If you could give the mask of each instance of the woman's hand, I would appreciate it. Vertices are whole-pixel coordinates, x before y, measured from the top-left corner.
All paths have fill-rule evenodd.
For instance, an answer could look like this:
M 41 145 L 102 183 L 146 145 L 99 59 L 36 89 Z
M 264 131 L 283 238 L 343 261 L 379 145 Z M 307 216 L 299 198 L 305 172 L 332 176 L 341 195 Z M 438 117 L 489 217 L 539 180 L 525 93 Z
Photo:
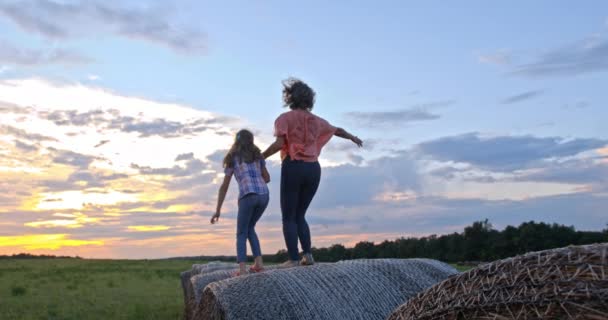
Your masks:
M 362 147 L 363 146 L 363 142 L 359 137 L 355 136 L 354 135 L 351 139 L 351 141 L 357 145 L 358 147 Z
M 363 143 L 363 141 L 356 136 L 353 135 L 348 132 L 342 128 L 336 128 L 334 135 L 344 139 L 350 140 L 354 143 L 359 147 L 362 147 Z
M 216 212 L 212 217 L 210 221 L 212 223 L 210 224 L 214 224 L 219 221 L 220 214 L 219 212 Z
M 266 159 L 282 149 L 285 143 L 285 138 L 284 136 L 280 136 L 276 138 L 276 139 L 263 153 L 262 151 L 262 156 Z

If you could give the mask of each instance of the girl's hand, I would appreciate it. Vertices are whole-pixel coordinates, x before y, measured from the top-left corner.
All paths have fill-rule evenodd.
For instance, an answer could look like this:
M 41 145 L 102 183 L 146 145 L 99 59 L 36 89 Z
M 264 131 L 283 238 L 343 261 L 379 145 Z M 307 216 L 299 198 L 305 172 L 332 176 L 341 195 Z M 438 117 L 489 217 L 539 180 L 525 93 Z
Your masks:
M 212 217 L 210 221 L 212 225 L 213 224 L 214 224 L 219 220 L 220 214 L 219 212 L 216 212 Z

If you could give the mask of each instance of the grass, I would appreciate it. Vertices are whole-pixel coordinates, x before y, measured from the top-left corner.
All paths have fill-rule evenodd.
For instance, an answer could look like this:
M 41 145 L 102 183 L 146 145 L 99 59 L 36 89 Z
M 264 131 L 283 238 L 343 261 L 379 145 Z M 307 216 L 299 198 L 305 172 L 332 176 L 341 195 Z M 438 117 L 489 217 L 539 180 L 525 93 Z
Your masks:
M 464 272 L 469 270 L 473 268 L 472 266 L 468 266 L 456 264 L 451 264 L 451 266 L 452 266 L 458 270 L 460 272 Z
M 68 259 L 0 259 L 0 318 L 4 320 L 17 320 L 46 319 L 50 320 L 109 319 L 170 319 L 181 320 L 183 311 L 183 294 L 179 277 L 180 272 L 190 269 L 192 264 L 205 262 L 188 260 L 90 260 Z M 460 271 L 466 271 L 471 267 L 452 265 Z
M 189 269 L 193 263 L 203 263 L 189 260 L 88 260 L 66 259 L 34 259 L 30 260 L 4 259 L 0 262 L 0 319 L 12 320 L 47 319 L 51 320 L 90 319 L 182 319 L 183 305 L 183 296 L 179 276 L 180 272 Z

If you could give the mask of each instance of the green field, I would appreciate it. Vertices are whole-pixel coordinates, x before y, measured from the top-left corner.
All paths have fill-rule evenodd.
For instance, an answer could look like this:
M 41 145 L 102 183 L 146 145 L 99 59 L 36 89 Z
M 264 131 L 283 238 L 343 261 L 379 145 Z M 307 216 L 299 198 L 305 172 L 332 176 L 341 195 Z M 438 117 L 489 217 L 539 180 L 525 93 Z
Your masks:
M 188 270 L 193 263 L 202 263 L 190 260 L 91 260 L 69 259 L 0 259 L 0 319 L 26 320 L 31 319 L 69 319 L 73 320 L 92 319 L 181 319 L 183 310 L 183 296 L 179 276 L 180 272 Z
M 180 272 L 190 269 L 191 265 L 204 261 L 182 260 L 103 260 L 69 259 L 0 259 L 0 320 L 15 320 L 44 319 L 48 320 L 115 319 L 182 319 L 183 305 L 183 296 L 179 276 Z M 455 266 L 462 272 L 468 267 Z

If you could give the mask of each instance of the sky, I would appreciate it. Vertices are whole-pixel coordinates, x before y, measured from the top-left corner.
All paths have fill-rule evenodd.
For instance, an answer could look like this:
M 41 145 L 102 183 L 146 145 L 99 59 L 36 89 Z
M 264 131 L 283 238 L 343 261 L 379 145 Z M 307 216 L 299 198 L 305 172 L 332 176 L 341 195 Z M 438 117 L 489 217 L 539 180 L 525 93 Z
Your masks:
M 158 258 L 180 256 L 235 254 L 237 187 L 233 180 L 218 225 L 209 224 L 223 176 L 221 161 L 239 128 L 251 129 L 261 150 L 273 142 L 273 122 L 283 111 L 281 81 L 289 77 L 301 78 L 317 92 L 314 113 L 364 139 L 363 149 L 335 137 L 321 153 L 322 183 L 307 215 L 316 248 L 324 246 L 458 232 L 473 222 L 487 219 L 498 229 L 532 220 L 570 225 L 583 230 L 603 230 L 608 225 L 608 90 L 608 3 L 552 1 L 485 2 L 321 1 L 296 2 L 274 1 L 119 1 L 0 0 L 0 254 L 20 253 L 67 255 L 95 258 Z M 264 254 L 284 249 L 279 204 L 280 160 L 277 154 L 269 160 L 271 202 L 257 228 Z

